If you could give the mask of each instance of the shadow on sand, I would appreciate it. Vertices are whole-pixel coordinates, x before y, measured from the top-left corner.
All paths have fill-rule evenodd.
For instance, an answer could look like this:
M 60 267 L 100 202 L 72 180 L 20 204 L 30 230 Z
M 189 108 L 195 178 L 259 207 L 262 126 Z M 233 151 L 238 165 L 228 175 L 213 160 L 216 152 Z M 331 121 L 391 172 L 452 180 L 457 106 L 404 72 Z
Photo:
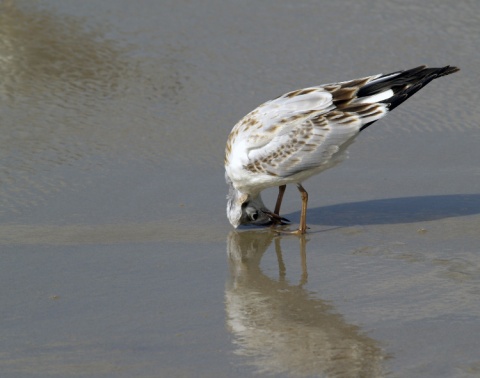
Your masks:
M 307 218 L 307 223 L 336 226 L 346 226 L 380 224 L 387 224 L 410 223 L 430 221 L 451 217 L 457 217 L 471 215 L 480 213 L 480 194 L 461 194 L 457 195 L 440 195 L 394 198 L 346 203 L 308 209 Z M 300 211 L 282 215 L 296 223 L 300 219 Z

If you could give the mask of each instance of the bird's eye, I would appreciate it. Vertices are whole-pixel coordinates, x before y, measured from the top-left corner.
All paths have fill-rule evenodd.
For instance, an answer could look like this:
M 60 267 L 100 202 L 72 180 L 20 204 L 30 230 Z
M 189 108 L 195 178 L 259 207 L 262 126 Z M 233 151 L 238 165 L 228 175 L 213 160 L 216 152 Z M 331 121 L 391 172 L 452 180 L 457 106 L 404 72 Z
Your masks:
M 260 214 L 259 211 L 255 207 L 251 206 L 247 206 L 245 210 L 246 215 L 248 220 L 250 221 L 254 221 L 258 220 Z

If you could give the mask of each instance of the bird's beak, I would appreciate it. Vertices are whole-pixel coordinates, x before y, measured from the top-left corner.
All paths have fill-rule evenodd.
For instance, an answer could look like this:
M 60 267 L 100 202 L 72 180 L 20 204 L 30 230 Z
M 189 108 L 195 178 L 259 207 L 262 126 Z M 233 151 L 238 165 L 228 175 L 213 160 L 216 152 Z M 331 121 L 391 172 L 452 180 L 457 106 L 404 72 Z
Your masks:
M 269 217 L 272 223 L 276 225 L 285 225 L 289 223 L 291 222 L 287 219 L 280 216 L 279 215 L 267 210 L 266 212 L 264 209 L 265 214 Z

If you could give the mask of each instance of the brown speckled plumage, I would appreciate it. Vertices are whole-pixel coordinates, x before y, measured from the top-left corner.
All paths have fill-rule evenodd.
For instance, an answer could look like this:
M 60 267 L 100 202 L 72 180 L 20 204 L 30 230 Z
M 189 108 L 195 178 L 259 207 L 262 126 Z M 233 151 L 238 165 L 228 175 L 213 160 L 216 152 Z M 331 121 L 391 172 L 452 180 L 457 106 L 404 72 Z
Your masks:
M 273 186 L 283 186 L 289 183 L 297 183 L 304 202 L 308 196 L 300 183 L 309 177 L 335 165 L 346 157 L 346 148 L 351 144 L 358 133 L 385 115 L 434 79 L 459 71 L 456 67 L 429 68 L 421 66 L 410 70 L 400 71 L 385 75 L 375 75 L 348 81 L 295 90 L 287 93 L 263 104 L 248 114 L 235 125 L 228 138 L 225 151 L 225 164 L 227 181 L 230 185 L 229 202 L 227 213 L 232 224 L 236 226 L 244 223 L 261 222 L 256 219 L 248 221 L 245 204 L 250 203 L 252 208 L 257 209 L 264 214 L 269 214 L 258 194 L 264 189 Z M 304 218 L 300 228 L 301 233 L 305 232 Z

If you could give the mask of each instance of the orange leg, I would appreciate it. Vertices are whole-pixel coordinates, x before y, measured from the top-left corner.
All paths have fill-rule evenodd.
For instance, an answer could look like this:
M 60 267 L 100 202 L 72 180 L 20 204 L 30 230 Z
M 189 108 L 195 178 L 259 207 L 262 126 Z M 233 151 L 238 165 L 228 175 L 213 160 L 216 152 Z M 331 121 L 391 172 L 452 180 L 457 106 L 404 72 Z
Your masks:
M 286 189 L 286 185 L 283 185 L 279 186 L 279 191 L 275 207 L 274 213 L 277 215 L 279 215 L 281 205 L 283 198 L 284 193 Z

